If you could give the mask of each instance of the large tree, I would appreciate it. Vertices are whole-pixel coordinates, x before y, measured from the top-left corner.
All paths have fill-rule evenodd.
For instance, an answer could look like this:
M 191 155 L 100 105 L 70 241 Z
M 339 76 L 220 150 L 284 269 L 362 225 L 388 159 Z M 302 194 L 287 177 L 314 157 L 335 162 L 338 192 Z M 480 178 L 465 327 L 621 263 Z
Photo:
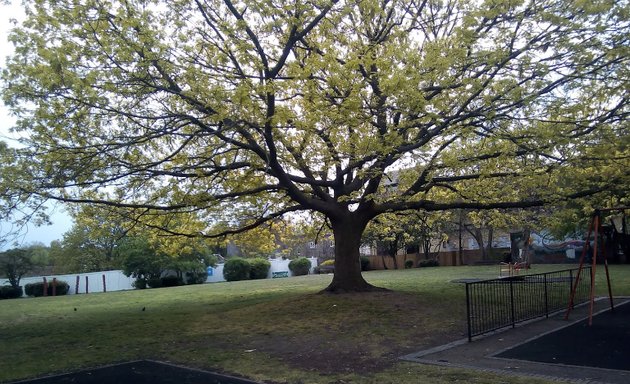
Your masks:
M 360 291 L 373 289 L 361 276 L 358 249 L 365 226 L 379 214 L 415 209 L 431 211 L 459 208 L 477 209 L 533 206 L 628 185 L 627 118 L 628 114 L 629 22 L 627 1 L 513 0 L 293 0 L 289 1 L 209 0 L 38 0 L 26 3 L 26 20 L 10 34 L 16 48 L 3 74 L 5 100 L 17 117 L 17 129 L 25 132 L 24 147 L 8 167 L 12 184 L 5 200 L 37 203 L 39 199 L 100 203 L 136 210 L 138 220 L 160 223 L 159 214 L 195 213 L 201 220 L 230 222 L 228 233 L 239 232 L 292 212 L 311 210 L 327 217 L 335 238 L 335 274 L 328 291 Z M 223 235 L 208 229 L 182 234 L 208 236 Z M 606 167 L 611 172 L 600 173 L 612 160 L 626 167 Z M 582 175 L 578 170 L 590 167 L 599 171 Z

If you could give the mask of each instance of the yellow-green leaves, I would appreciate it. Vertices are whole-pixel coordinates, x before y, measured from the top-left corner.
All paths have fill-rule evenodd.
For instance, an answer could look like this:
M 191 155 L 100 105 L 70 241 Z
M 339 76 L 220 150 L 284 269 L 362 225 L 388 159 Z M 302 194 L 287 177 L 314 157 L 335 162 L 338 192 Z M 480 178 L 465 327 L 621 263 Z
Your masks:
M 622 2 L 527 1 L 359 1 L 156 1 L 38 1 L 27 4 L 27 19 L 10 34 L 16 48 L 3 74 L 3 97 L 18 117 L 17 127 L 28 137 L 18 168 L 31 170 L 30 192 L 72 201 L 96 200 L 129 208 L 142 208 L 153 214 L 190 213 L 207 222 L 266 223 L 295 210 L 310 209 L 339 220 L 349 214 L 368 220 L 381 213 L 415 208 L 442 209 L 464 206 L 486 207 L 539 204 L 627 181 L 628 57 L 628 5 Z

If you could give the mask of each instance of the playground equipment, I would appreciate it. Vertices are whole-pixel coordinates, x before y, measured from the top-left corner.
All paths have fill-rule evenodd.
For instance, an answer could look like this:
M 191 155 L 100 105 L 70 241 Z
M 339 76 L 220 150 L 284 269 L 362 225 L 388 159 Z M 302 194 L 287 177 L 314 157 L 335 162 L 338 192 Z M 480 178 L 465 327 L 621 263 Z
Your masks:
M 523 237 L 518 246 L 519 251 L 518 255 L 515 260 L 508 262 L 500 262 L 500 277 L 508 276 L 512 276 L 519 275 L 521 270 L 525 270 L 531 268 L 531 251 L 530 246 L 533 240 L 530 235 L 529 231 L 523 231 Z
M 588 325 L 592 326 L 593 311 L 595 295 L 595 282 L 597 259 L 600 253 L 603 257 L 603 263 L 605 268 L 607 285 L 611 311 L 614 311 L 614 305 L 610 280 L 610 276 L 608 266 L 608 262 L 604 248 L 604 243 L 600 244 L 599 238 L 601 233 L 601 216 L 602 212 L 624 211 L 630 208 L 630 207 L 620 207 L 616 208 L 600 209 L 594 211 L 589 227 L 585 245 L 582 249 L 577 275 L 573 284 L 567 310 L 565 316 L 565 320 L 569 318 L 569 315 L 574 306 L 575 293 L 580 279 L 586 257 L 589 256 L 591 265 L 590 274 L 591 272 L 589 318 Z M 593 233 L 593 245 L 591 249 L 590 242 Z

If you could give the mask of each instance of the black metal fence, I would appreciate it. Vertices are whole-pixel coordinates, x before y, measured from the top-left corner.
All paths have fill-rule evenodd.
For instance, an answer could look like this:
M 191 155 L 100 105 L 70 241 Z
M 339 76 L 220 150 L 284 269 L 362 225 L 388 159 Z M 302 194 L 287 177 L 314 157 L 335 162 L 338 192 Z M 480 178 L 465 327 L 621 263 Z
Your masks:
M 466 292 L 469 342 L 475 336 L 510 326 L 514 327 L 517 323 L 544 316 L 548 317 L 551 313 L 567 309 L 573 285 L 578 274 L 578 269 L 570 269 L 554 272 L 507 277 L 466 283 Z M 574 305 L 589 301 L 591 278 L 591 267 L 583 267 L 577 287 L 574 301 Z

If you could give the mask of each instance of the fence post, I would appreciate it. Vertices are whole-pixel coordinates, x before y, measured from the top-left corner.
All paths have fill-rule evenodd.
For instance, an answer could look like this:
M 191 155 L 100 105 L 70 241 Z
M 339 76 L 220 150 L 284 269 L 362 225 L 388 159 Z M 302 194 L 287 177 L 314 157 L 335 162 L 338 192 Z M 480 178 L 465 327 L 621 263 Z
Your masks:
M 473 341 L 472 340 L 472 330 L 471 321 L 472 323 L 471 314 L 471 304 L 470 302 L 469 283 L 465 283 L 466 291 L 467 316 L 468 339 L 469 342 Z
M 88 294 L 89 292 L 89 279 L 87 275 L 85 277 L 86 288 L 85 286 L 85 293 Z
M 510 279 L 509 281 L 510 295 L 511 319 L 512 323 L 512 328 L 515 328 L 516 321 L 515 308 L 514 298 L 513 285 L 514 280 Z
M 103 291 L 103 292 L 107 292 L 106 287 L 106 279 L 105 274 L 102 274 Z
M 549 316 L 548 296 L 548 288 L 547 283 L 548 285 L 547 277 L 547 273 L 546 273 L 542 276 L 544 276 L 544 289 L 545 309 L 545 315 L 547 319 Z
M 573 293 L 574 282 L 573 281 L 573 269 L 569 270 L 569 297 L 570 295 L 571 299 L 574 299 L 574 297 L 572 297 Z M 570 309 L 574 309 L 574 305 L 573 300 L 570 300 Z M 577 288 L 577 282 L 575 282 L 576 290 Z
M 47 289 L 48 289 L 48 285 L 46 277 L 43 277 L 43 296 L 48 296 Z
M 79 294 L 79 287 L 80 281 L 80 277 L 78 274 L 76 277 L 75 292 L 75 294 Z
M 56 296 L 57 279 L 55 278 L 53 278 L 52 283 L 52 295 L 53 297 Z

